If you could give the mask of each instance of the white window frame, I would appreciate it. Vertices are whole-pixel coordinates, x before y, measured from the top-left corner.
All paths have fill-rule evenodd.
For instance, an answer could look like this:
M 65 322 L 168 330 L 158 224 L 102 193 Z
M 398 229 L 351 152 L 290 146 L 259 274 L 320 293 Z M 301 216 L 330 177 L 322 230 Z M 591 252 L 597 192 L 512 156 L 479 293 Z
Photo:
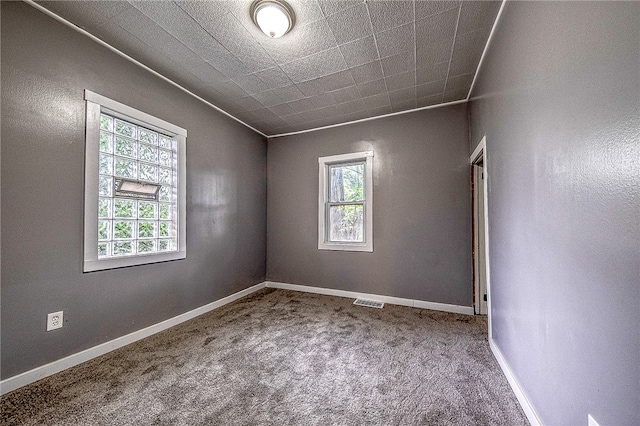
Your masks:
M 138 110 L 85 89 L 84 97 L 86 104 L 85 180 L 84 233 L 84 254 L 83 271 L 88 272 L 182 259 L 186 259 L 186 144 L 187 130 Z M 177 250 L 173 251 L 160 253 L 138 254 L 114 258 L 98 258 L 98 218 L 99 152 L 100 114 L 103 109 L 110 114 L 128 121 L 167 132 L 173 135 L 178 145 L 178 183 Z
M 318 249 L 325 250 L 352 251 L 373 252 L 373 159 L 374 155 L 373 150 L 353 153 L 321 157 L 318 159 L 319 165 L 319 186 L 318 209 Z M 327 231 L 329 229 L 328 225 L 329 179 L 329 166 L 337 164 L 354 162 L 357 161 L 365 161 L 365 177 L 364 181 L 365 191 L 364 216 L 364 242 L 332 242 L 328 240 Z

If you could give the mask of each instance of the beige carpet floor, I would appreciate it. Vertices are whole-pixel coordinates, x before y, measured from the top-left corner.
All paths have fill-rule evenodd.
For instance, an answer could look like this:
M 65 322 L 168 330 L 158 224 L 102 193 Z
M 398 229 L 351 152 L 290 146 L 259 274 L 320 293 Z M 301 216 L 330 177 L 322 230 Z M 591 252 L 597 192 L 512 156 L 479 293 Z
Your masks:
M 5 395 L 0 400 L 2 425 L 436 425 L 527 425 L 527 420 L 488 346 L 486 318 L 389 305 L 381 309 L 354 306 L 350 299 L 281 290 L 265 289 L 190 321 Z

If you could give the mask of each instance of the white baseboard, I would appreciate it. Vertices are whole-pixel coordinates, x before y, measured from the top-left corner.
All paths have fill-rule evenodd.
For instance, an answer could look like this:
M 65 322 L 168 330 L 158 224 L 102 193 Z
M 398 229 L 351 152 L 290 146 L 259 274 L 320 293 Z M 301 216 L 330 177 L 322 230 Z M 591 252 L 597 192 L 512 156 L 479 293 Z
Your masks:
M 493 339 L 489 339 L 489 343 L 490 347 L 496 359 L 507 379 L 513 391 L 517 398 L 520 405 L 525 413 L 529 422 L 533 426 L 540 426 L 542 425 L 533 407 L 525 395 L 517 380 L 513 374 L 501 351 Z
M 313 293 L 327 295 L 350 298 L 362 298 L 392 304 L 427 309 L 456 313 L 462 314 L 473 315 L 474 313 L 473 307 L 455 305 L 433 302 L 402 298 L 341 290 L 290 284 L 278 282 L 266 281 L 266 287 Z
M 153 325 L 126 335 L 93 347 L 9 378 L 0 381 L 0 395 L 4 394 L 41 379 L 105 354 L 109 352 L 167 329 L 232 302 L 265 287 L 266 281 L 216 301 Z

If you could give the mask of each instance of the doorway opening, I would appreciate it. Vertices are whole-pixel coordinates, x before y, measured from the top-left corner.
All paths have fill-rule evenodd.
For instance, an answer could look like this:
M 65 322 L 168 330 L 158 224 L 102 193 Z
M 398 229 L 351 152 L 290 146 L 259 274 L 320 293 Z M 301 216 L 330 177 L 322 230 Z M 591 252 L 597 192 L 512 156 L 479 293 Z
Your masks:
M 485 137 L 481 141 L 470 158 L 471 170 L 472 202 L 473 254 L 473 282 L 474 312 L 478 315 L 488 315 L 489 331 L 491 335 L 490 314 L 489 267 L 488 256 L 488 222 L 487 217 L 488 181 Z

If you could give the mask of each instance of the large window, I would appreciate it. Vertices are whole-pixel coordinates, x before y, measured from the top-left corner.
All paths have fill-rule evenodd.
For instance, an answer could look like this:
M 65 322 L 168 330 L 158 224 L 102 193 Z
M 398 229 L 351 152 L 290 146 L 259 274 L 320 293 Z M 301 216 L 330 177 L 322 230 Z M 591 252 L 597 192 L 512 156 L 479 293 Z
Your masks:
M 186 130 L 137 110 L 89 91 L 85 91 L 86 109 L 85 192 L 85 231 L 84 272 L 186 258 L 185 170 Z
M 373 252 L 372 198 L 373 194 L 372 181 L 372 169 L 373 151 L 324 157 L 319 158 L 319 226 L 318 249 Z

